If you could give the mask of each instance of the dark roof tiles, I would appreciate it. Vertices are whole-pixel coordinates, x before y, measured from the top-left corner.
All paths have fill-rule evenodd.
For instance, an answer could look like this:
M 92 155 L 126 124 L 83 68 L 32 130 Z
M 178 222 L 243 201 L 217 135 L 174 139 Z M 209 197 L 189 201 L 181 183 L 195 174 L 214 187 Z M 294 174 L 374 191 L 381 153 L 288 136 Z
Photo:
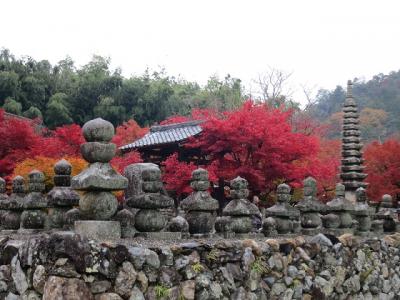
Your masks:
M 146 135 L 130 144 L 120 147 L 121 150 L 134 149 L 149 146 L 165 144 L 183 141 L 192 136 L 194 136 L 202 132 L 202 127 L 199 125 L 204 121 L 191 121 L 187 122 L 167 125 L 159 126 L 161 125 L 153 126 L 151 127 L 149 132 Z

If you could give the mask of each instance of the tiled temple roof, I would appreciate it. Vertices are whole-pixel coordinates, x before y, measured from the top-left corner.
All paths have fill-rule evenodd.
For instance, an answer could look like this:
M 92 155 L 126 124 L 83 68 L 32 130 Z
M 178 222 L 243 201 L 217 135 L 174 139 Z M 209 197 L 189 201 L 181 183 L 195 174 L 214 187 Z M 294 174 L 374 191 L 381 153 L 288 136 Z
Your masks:
M 152 126 L 149 131 L 146 135 L 130 144 L 125 145 L 119 148 L 121 150 L 135 149 L 144 147 L 157 145 L 174 143 L 183 141 L 192 136 L 194 136 L 203 131 L 200 125 L 203 121 L 191 121 L 182 123 L 163 125 Z

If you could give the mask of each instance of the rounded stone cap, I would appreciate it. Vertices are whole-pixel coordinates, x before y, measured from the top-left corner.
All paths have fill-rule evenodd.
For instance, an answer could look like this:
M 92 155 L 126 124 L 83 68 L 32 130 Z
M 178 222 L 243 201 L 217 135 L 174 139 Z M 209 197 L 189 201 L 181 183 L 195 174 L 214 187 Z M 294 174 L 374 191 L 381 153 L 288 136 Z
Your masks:
M 317 181 L 312 177 L 308 177 L 303 181 L 304 189 L 304 196 L 316 196 L 317 192 Z
M 367 200 L 366 190 L 362 187 L 360 187 L 356 190 L 355 194 L 356 192 L 356 198 L 357 202 L 366 202 Z
M 202 168 L 198 168 L 192 172 L 192 181 L 208 181 L 208 171 Z
M 12 181 L 13 192 L 16 193 L 23 193 L 25 189 L 25 181 L 23 177 L 19 175 L 18 175 L 14 177 Z
M 282 194 L 290 194 L 291 189 L 289 185 L 283 183 L 279 185 L 278 185 L 277 189 L 277 193 Z
M 344 197 L 345 195 L 345 186 L 343 184 L 339 183 L 337 183 L 336 186 L 335 191 L 335 195 L 338 197 Z
M 111 141 L 112 137 L 113 137 L 115 132 L 113 124 L 101 118 L 97 118 L 95 119 L 87 122 L 83 125 L 82 129 L 84 137 L 88 142 L 107 142 Z
M 44 172 L 39 171 L 35 169 L 31 171 L 28 176 L 29 178 L 29 182 L 34 183 L 41 183 L 45 181 L 45 177 L 43 173 Z
M 56 175 L 71 175 L 72 167 L 72 166 L 67 160 L 63 159 L 59 161 L 54 165 L 54 171 Z
M 381 205 L 383 207 L 392 207 L 393 203 L 392 200 L 392 196 L 388 194 L 386 194 L 382 196 Z
M 234 179 L 230 181 L 230 184 L 231 188 L 236 190 L 241 189 L 247 189 L 248 185 L 248 184 L 247 180 L 239 176 Z
M 14 177 L 12 181 L 13 185 L 15 184 L 20 185 L 25 183 L 25 181 L 23 177 L 19 175 L 18 175 Z

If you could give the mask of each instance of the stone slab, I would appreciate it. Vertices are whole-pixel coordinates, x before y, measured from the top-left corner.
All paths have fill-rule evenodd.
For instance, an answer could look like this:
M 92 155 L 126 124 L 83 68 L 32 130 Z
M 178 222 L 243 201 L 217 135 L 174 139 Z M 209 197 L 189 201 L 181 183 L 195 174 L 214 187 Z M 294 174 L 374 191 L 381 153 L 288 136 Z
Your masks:
M 183 238 L 181 232 L 136 232 L 135 235 L 135 237 L 141 237 L 150 239 L 161 240 L 178 240 Z
M 105 240 L 113 240 L 121 238 L 121 227 L 119 222 L 115 221 L 75 221 L 74 225 L 75 229 L 75 233 L 79 234 L 89 239 L 98 240 L 102 241 Z

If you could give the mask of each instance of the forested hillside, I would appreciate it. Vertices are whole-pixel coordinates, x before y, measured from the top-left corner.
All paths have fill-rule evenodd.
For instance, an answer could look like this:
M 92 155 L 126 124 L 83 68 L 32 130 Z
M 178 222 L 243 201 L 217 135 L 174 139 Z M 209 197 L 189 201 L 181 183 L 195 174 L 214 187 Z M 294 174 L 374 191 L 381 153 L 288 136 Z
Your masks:
M 381 74 L 375 76 L 370 80 L 366 81 L 357 79 L 354 80 L 353 90 L 353 94 L 359 106 L 361 128 L 364 139 L 369 140 L 377 139 L 381 141 L 394 134 L 397 134 L 400 129 L 400 120 L 398 116 L 400 115 L 400 70 L 387 75 Z M 317 97 L 317 103 L 313 108 L 313 114 L 322 121 L 327 121 L 331 126 L 330 137 L 337 137 L 340 133 L 341 110 L 345 97 L 345 88 L 341 86 L 337 86 L 334 90 L 330 91 L 326 90 L 320 90 Z
M 124 78 L 119 69 L 114 70 L 110 69 L 110 59 L 98 56 L 94 56 L 90 62 L 82 67 L 77 68 L 72 60 L 68 57 L 52 66 L 48 60 L 36 61 L 29 57 L 17 58 L 4 48 L 0 53 L 0 106 L 9 112 L 31 118 L 40 117 L 49 128 L 54 128 L 61 125 L 74 123 L 82 125 L 86 121 L 96 117 L 102 117 L 118 125 L 130 119 L 134 119 L 143 127 L 163 120 L 172 114 L 188 115 L 193 108 L 214 108 L 220 110 L 231 109 L 240 106 L 245 98 L 241 81 L 228 75 L 222 80 L 211 76 L 206 86 L 200 87 L 196 82 L 189 82 L 179 78 L 170 77 L 163 71 L 150 73 L 148 71 L 141 75 Z

